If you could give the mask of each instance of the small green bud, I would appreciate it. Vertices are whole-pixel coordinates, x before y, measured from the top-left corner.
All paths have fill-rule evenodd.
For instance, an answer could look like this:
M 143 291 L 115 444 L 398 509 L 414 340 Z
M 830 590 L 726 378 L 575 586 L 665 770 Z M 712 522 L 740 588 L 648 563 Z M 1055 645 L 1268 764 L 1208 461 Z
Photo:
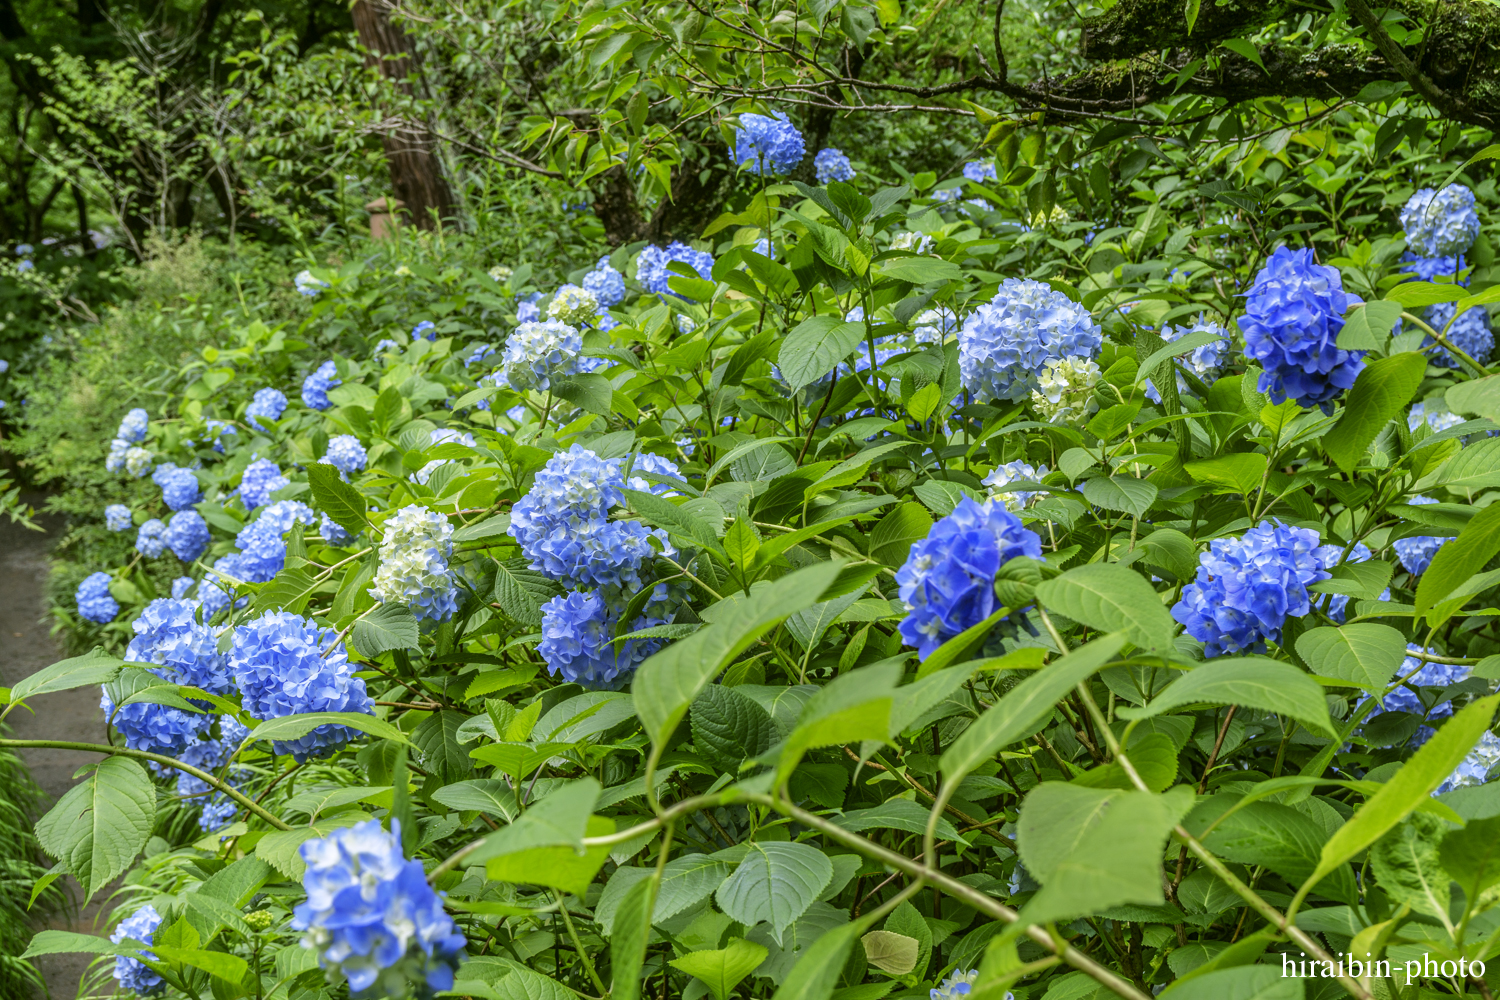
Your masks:
M 274 923 L 274 918 L 268 910 L 255 910 L 244 915 L 244 921 L 253 931 L 264 931 L 270 929 Z

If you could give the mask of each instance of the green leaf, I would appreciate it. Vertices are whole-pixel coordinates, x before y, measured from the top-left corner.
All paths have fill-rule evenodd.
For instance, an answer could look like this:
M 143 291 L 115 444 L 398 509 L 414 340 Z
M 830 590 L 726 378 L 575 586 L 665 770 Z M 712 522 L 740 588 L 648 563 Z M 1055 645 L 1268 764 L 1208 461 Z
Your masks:
M 856 942 L 874 922 L 868 916 L 826 931 L 803 950 L 799 959 L 773 996 L 771 1000 L 829 1000 Z
M 1237 803 L 1238 796 L 1225 794 L 1202 802 L 1185 823 L 1190 832 L 1202 838 L 1207 846 L 1218 855 L 1236 863 L 1263 866 L 1295 884 L 1302 882 L 1316 869 L 1327 832 L 1321 824 L 1291 806 L 1269 801 L 1257 801 L 1246 804 Z M 1337 882 L 1327 894 L 1346 900 L 1358 896 L 1352 878 L 1346 871 L 1339 873 Z M 1204 837 L 1204 829 L 1216 821 L 1216 825 Z M 1240 808 L 1228 811 L 1235 804 Z
M 420 633 L 417 620 L 408 607 L 402 604 L 380 604 L 353 625 L 350 640 L 357 652 L 371 660 L 388 651 L 415 649 L 419 646 Z
M 434 800 L 451 809 L 480 811 L 503 819 L 507 822 L 513 821 L 519 812 L 514 793 L 504 780 L 496 778 L 461 781 L 434 790 L 431 796 Z
M 766 330 L 746 340 L 734 352 L 726 365 L 721 381 L 721 385 L 736 385 L 741 384 L 750 367 L 761 359 L 774 359 L 781 339 L 772 330 Z
M 927 537 L 933 525 L 932 519 L 922 505 L 914 503 L 903 503 L 884 516 L 870 532 L 870 558 L 886 565 L 899 566 L 904 563 L 913 544 Z
M 1104 665 L 1120 651 L 1126 640 L 1122 634 L 1116 633 L 1098 638 L 1050 664 L 1020 682 L 960 734 L 942 755 L 940 766 L 946 783 L 955 783 L 1002 748 L 1028 735 L 1050 716 L 1057 702 Z
M 249 970 L 248 963 L 239 956 L 221 952 L 153 945 L 152 950 L 162 960 L 202 970 L 219 979 L 238 984 L 244 979 Z
M 55 954 L 82 954 L 136 955 L 136 950 L 122 944 L 116 944 L 101 936 L 57 930 L 44 930 L 36 933 L 26 949 L 19 957 L 25 959 Z
M 889 736 L 894 691 L 902 673 L 900 662 L 883 661 L 844 673 L 815 692 L 803 706 L 796 726 L 783 745 L 778 770 L 778 780 L 784 780 L 796 766 L 805 750 L 830 745 L 848 745 L 868 740 L 885 741 Z
M 833 867 L 827 856 L 816 848 L 801 842 L 749 842 L 747 853 L 733 874 L 717 889 L 716 898 L 722 911 L 733 919 L 749 927 L 764 921 L 770 923 L 774 940 L 780 944 L 783 931 L 803 914 L 833 878 Z
M 723 949 L 691 952 L 671 961 L 670 965 L 702 981 L 717 1000 L 727 1000 L 737 985 L 766 959 L 768 951 L 764 946 L 734 937 Z
M 1171 649 L 1176 626 L 1162 602 L 1161 597 L 1139 573 L 1116 563 L 1093 563 L 1077 567 L 1036 586 L 1036 597 L 1048 608 L 1103 632 L 1124 632 L 1133 644 L 1143 649 L 1162 651 Z
M 294 740 L 323 725 L 342 725 L 368 734 L 379 739 L 388 739 L 404 744 L 409 743 L 407 736 L 393 725 L 371 715 L 347 712 L 318 712 L 284 716 L 259 723 L 245 740 L 247 744 L 262 740 Z
M 506 535 L 511 521 L 510 513 L 502 512 L 467 525 L 456 530 L 452 537 L 452 542 L 459 543 L 475 541 Z
M 885 930 L 867 932 L 861 939 L 867 962 L 878 969 L 893 976 L 903 976 L 911 972 L 916 967 L 920 949 L 919 942 L 915 938 Z
M 1454 413 L 1487 418 L 1500 423 L 1500 375 L 1492 375 L 1484 378 L 1459 383 L 1447 389 L 1444 397 L 1449 409 Z
M 1400 303 L 1382 300 L 1368 302 L 1349 313 L 1337 336 L 1336 347 L 1345 350 L 1379 351 L 1383 349 L 1403 310 Z
M 331 465 L 316 463 L 308 467 L 309 482 L 315 506 L 333 521 L 354 535 L 368 527 L 366 515 L 367 505 L 363 496 L 352 486 L 342 480 L 339 470 Z
M 1486 563 L 1500 551 L 1500 504 L 1492 504 L 1479 511 L 1454 541 L 1440 547 L 1418 583 L 1414 613 L 1419 617 L 1448 596 L 1473 575 L 1483 569 Z
M 496 574 L 493 592 L 495 599 L 507 616 L 524 625 L 539 627 L 542 621 L 541 606 L 557 594 L 556 588 L 550 579 L 538 571 L 530 569 L 525 557 L 496 563 Z
M 126 870 L 146 844 L 153 827 L 156 811 L 156 790 L 148 774 L 136 761 L 123 757 L 109 757 L 100 762 L 82 782 L 72 787 L 36 825 L 37 840 L 47 853 L 63 863 L 84 889 L 86 900 Z
M 472 762 L 467 748 L 458 738 L 458 730 L 469 717 L 462 713 L 445 709 L 430 715 L 419 723 L 409 739 L 420 754 L 422 767 L 428 774 L 439 776 L 445 786 L 463 780 L 472 772 Z
M 956 279 L 962 275 L 962 271 L 957 264 L 928 255 L 921 256 L 906 256 L 889 258 L 878 263 L 875 268 L 876 275 L 919 284 L 925 284 Z
M 1190 462 L 1184 464 L 1184 470 L 1196 482 L 1222 487 L 1238 494 L 1248 496 L 1259 489 L 1264 480 L 1268 462 L 1268 456 L 1255 452 L 1239 452 L 1213 458 Z
M 96 646 L 89 653 L 53 664 L 17 682 L 11 690 L 10 702 L 18 702 L 34 696 L 82 687 L 107 684 L 119 673 L 123 661 L 106 653 L 102 647 Z
M 1406 638 L 1394 627 L 1373 623 L 1357 623 L 1340 627 L 1319 627 L 1303 633 L 1297 637 L 1295 645 L 1298 653 L 1315 674 L 1348 681 L 1358 686 L 1381 692 L 1394 676 L 1406 655 Z
M 941 480 L 927 480 L 914 487 L 913 492 L 923 504 L 940 517 L 944 517 L 952 513 L 965 498 L 978 499 L 978 493 L 957 483 Z
M 641 971 L 651 934 L 653 908 L 658 883 L 657 874 L 653 871 L 629 889 L 618 909 L 615 932 L 611 939 L 610 950 L 612 976 L 610 996 L 613 1000 L 638 1000 L 641 994 Z
M 1168 359 L 1185 355 L 1202 346 L 1224 339 L 1224 335 L 1205 330 L 1188 334 L 1152 352 L 1139 367 L 1135 380 L 1135 385 L 1142 385 L 1156 374 L 1156 368 Z
M 1160 995 L 1163 1000 L 1170 996 L 1170 1000 L 1304 1000 L 1305 983 L 1302 979 L 1291 977 L 1284 978 L 1279 967 L 1268 965 L 1244 965 L 1212 971 L 1172 985 Z
M 1219 705 L 1233 704 L 1288 716 L 1315 730 L 1336 735 L 1321 686 L 1309 676 L 1290 664 L 1253 656 L 1233 659 L 1223 658 L 1198 667 L 1176 680 L 1144 708 L 1120 708 L 1119 715 L 1132 719 L 1151 718 L 1184 706 L 1200 704 Z
M 1354 857 L 1394 827 L 1428 797 L 1452 772 L 1474 746 L 1484 731 L 1488 729 L 1500 699 L 1500 695 L 1492 695 L 1473 702 L 1458 712 L 1393 775 L 1324 845 L 1318 867 L 1309 880 L 1313 884 Z
M 1401 305 L 1403 309 L 1410 311 L 1436 304 L 1456 301 L 1464 297 L 1468 292 L 1460 285 L 1415 281 L 1401 282 L 1386 292 L 1385 298 Z
M 1175 781 L 1178 771 L 1178 747 L 1169 735 L 1162 733 L 1138 733 L 1125 754 L 1148 789 L 1157 792 L 1165 791 Z M 1130 789 L 1135 787 L 1118 762 L 1111 762 L 1090 770 L 1074 779 L 1074 783 L 1083 787 Z
M 662 744 L 671 734 L 703 687 L 748 646 L 786 617 L 817 602 L 838 575 L 840 564 L 831 560 L 796 571 L 777 580 L 774 586 L 743 598 L 705 628 L 649 657 L 637 671 L 632 686 L 634 702 L 646 733 L 658 744 Z
M 553 394 L 572 403 L 585 411 L 607 417 L 612 413 L 612 386 L 604 375 L 596 373 L 585 373 L 553 379 L 551 389 Z
M 930 810 L 909 799 L 894 798 L 871 808 L 854 810 L 832 819 L 835 824 L 852 832 L 861 832 L 871 829 L 893 829 L 921 835 L 925 833 Z M 957 841 L 961 839 L 957 831 L 947 817 L 939 818 L 936 831 L 939 840 Z
M 1450 877 L 1440 861 L 1438 844 L 1447 825 L 1441 820 L 1425 813 L 1414 813 L 1376 842 L 1369 853 L 1371 868 L 1382 890 L 1398 903 L 1404 903 L 1416 912 L 1443 920 L 1447 920 L 1451 901 Z
M 737 774 L 742 762 L 767 752 L 781 735 L 770 715 L 758 703 L 730 687 L 710 683 L 692 704 L 691 721 L 694 748 L 717 768 L 732 775 Z
M 932 929 L 910 901 L 904 901 L 887 917 L 883 930 L 909 938 L 917 942 L 918 950 L 912 968 L 901 974 L 903 982 L 909 985 L 915 985 L 925 976 L 933 949 L 933 938 Z
M 835 315 L 817 315 L 804 320 L 789 332 L 783 340 L 778 358 L 778 366 L 790 390 L 795 393 L 832 371 L 836 365 L 850 354 L 864 337 L 865 324 L 861 322 L 845 322 Z
M 586 895 L 589 883 L 608 856 L 608 847 L 584 849 L 583 837 L 604 835 L 593 830 L 613 831 L 613 822 L 591 815 L 602 787 L 591 777 L 564 784 L 527 809 L 515 822 L 489 835 L 468 859 L 471 864 L 486 863 L 488 875 L 492 880 L 555 886 L 581 897 Z
M 1440 859 L 1445 871 L 1462 887 L 1466 900 L 1478 900 L 1482 892 L 1500 882 L 1500 815 L 1482 819 L 1469 820 L 1464 827 L 1448 832 L 1440 844 Z
M 684 541 L 687 545 L 699 547 L 714 553 L 727 565 L 730 561 L 712 525 L 688 509 L 674 504 L 669 500 L 647 492 L 628 489 L 622 491 L 630 508 L 650 524 L 665 529 L 668 533 Z
M 270 831 L 255 844 L 256 855 L 261 862 L 273 868 L 292 881 L 300 881 L 305 871 L 305 864 L 299 853 L 301 845 L 309 840 L 324 838 L 337 829 L 353 825 L 368 818 L 368 814 L 357 812 L 342 812 L 333 816 L 322 818 L 308 827 L 295 828 L 288 831 Z
M 1345 472 L 1353 472 L 1372 442 L 1389 421 L 1402 413 L 1420 385 L 1427 366 L 1426 356 L 1418 352 L 1404 352 L 1370 361 L 1360 373 L 1346 400 L 1344 411 L 1338 422 L 1322 439 L 1324 449 Z
M 1254 44 L 1243 38 L 1229 38 L 1219 43 L 1224 47 L 1254 63 L 1266 74 L 1266 70 L 1260 55 Z
M 1143 517 L 1154 502 L 1159 491 L 1156 485 L 1146 480 L 1123 476 L 1091 478 L 1082 485 L 1082 493 L 1088 502 L 1104 509 L 1128 513 L 1137 518 Z

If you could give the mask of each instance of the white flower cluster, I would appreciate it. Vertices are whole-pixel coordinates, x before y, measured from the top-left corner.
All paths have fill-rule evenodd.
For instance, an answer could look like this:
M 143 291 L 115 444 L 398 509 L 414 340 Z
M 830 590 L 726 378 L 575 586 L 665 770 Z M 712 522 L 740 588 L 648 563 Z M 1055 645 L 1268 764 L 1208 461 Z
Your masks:
M 934 242 L 932 237 L 925 234 L 910 232 L 903 232 L 896 235 L 891 241 L 891 249 L 898 250 L 906 250 L 918 254 L 927 254 L 931 252 Z
M 383 539 L 379 550 L 380 564 L 369 592 L 380 603 L 399 603 L 407 605 L 418 618 L 445 621 L 457 611 L 457 585 L 449 564 L 452 554 L 452 527 L 443 516 L 417 504 L 402 508 L 385 522 Z
M 1093 390 L 1102 374 L 1097 362 L 1076 355 L 1048 361 L 1039 376 L 1040 390 L 1032 390 L 1031 403 L 1042 421 L 1057 423 L 1070 423 L 1080 421 L 1094 409 Z
M 594 293 L 577 285 L 567 284 L 559 288 L 548 307 L 547 313 L 550 318 L 575 326 L 586 324 L 593 320 L 601 307 Z

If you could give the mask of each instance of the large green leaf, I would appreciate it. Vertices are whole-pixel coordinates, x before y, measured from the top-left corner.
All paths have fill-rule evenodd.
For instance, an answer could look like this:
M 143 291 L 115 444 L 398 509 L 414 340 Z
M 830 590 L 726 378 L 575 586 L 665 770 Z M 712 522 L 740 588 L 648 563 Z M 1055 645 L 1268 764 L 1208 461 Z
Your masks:
M 107 684 L 119 673 L 123 661 L 106 653 L 102 647 L 95 646 L 89 653 L 57 662 L 17 682 L 11 690 L 10 701 L 21 701 L 29 697 L 82 687 Z
M 353 626 L 350 641 L 357 652 L 372 659 L 387 651 L 402 649 L 415 649 L 419 642 L 419 628 L 416 618 L 408 607 L 402 604 L 391 603 L 376 606 Z
M 339 470 L 331 465 L 316 463 L 308 467 L 309 482 L 315 506 L 333 521 L 354 535 L 368 527 L 366 516 L 367 504 L 364 498 L 354 487 L 343 481 Z
M 1238 796 L 1226 794 L 1209 799 L 1199 804 L 1185 824 L 1191 833 L 1203 837 L 1206 846 L 1225 859 L 1243 864 L 1264 866 L 1294 884 L 1302 882 L 1316 869 L 1327 832 L 1321 824 L 1291 806 L 1269 801 L 1256 801 L 1236 808 Z M 1358 898 L 1355 885 L 1349 872 L 1341 872 L 1335 883 L 1325 890 L 1325 894 L 1348 902 Z
M 717 1000 L 727 1000 L 736 986 L 766 958 L 768 951 L 764 946 L 738 938 L 732 938 L 723 949 L 691 952 L 671 961 L 670 965 L 702 981 Z
M 609 847 L 583 847 L 584 836 L 603 836 L 613 831 L 613 821 L 591 815 L 601 789 L 596 779 L 586 778 L 560 786 L 528 809 L 510 825 L 489 835 L 469 857 L 470 864 L 486 863 L 488 877 L 497 881 L 555 886 L 580 897 L 586 895 L 589 883 L 608 857 Z
M 145 845 L 152 831 L 156 810 L 156 790 L 147 772 L 134 760 L 124 757 L 109 757 L 100 762 L 80 784 L 74 785 L 36 825 L 37 840 L 47 853 L 65 865 L 82 886 L 88 899 L 127 869 Z
M 450 710 L 441 710 L 430 715 L 419 723 L 409 738 L 421 756 L 420 762 L 426 773 L 439 776 L 445 786 L 463 780 L 472 772 L 472 761 L 467 748 L 458 738 L 458 730 L 469 717 L 462 713 Z
M 1221 659 L 1199 666 L 1174 682 L 1144 708 L 1121 708 L 1118 713 L 1127 718 L 1140 719 L 1153 717 L 1184 706 L 1199 704 L 1223 705 L 1233 704 L 1289 716 L 1320 732 L 1335 733 L 1321 685 L 1292 665 L 1262 657 L 1244 657 L 1231 660 Z
M 1048 608 L 1103 632 L 1124 632 L 1134 644 L 1148 650 L 1161 651 L 1171 649 L 1175 626 L 1159 595 L 1139 573 L 1115 563 L 1094 563 L 1078 567 L 1037 585 L 1036 596 Z
M 881 563 L 898 566 L 905 562 L 911 546 L 927 536 L 934 522 L 922 505 L 914 503 L 904 503 L 888 513 L 875 525 L 870 534 L 870 557 Z
M 1106 510 L 1128 513 L 1137 518 L 1143 518 L 1159 494 L 1158 487 L 1147 480 L 1124 476 L 1091 478 L 1082 485 L 1082 493 L 1088 502 Z
M 784 779 L 796 765 L 806 750 L 824 746 L 856 744 L 866 740 L 883 741 L 890 737 L 891 714 L 895 689 L 902 675 L 900 662 L 882 661 L 841 675 L 815 692 L 803 707 L 796 726 L 783 745 L 777 779 Z
M 985 712 L 954 741 L 942 755 L 940 766 L 946 782 L 955 783 L 1005 746 L 1028 735 L 1050 716 L 1057 702 L 1116 655 L 1125 644 L 1125 636 L 1113 632 L 1075 650 L 1022 681 Z
M 833 877 L 833 867 L 826 854 L 817 848 L 803 843 L 770 841 L 750 843 L 744 858 L 731 876 L 717 889 L 716 898 L 723 912 L 748 927 L 767 921 L 778 944 L 784 930 L 806 911 Z
M 1183 468 L 1194 481 L 1220 487 L 1247 496 L 1258 490 L 1264 481 L 1269 459 L 1267 455 L 1257 452 L 1240 452 L 1186 463 Z
M 434 790 L 432 796 L 434 800 L 451 809 L 481 811 L 511 822 L 519 813 L 514 793 L 506 781 L 496 778 L 488 778 L 456 782 Z
M 1460 884 L 1467 899 L 1477 900 L 1482 892 L 1500 882 L 1500 815 L 1470 820 L 1464 827 L 1448 832 L 1442 839 L 1439 850 L 1442 865 L 1452 879 Z
M 656 872 L 651 872 L 629 889 L 619 908 L 615 932 L 610 941 L 611 972 L 612 976 L 610 995 L 611 1000 L 636 1000 L 641 994 L 641 973 L 646 951 L 651 935 L 653 906 L 658 885 Z
M 1445 393 L 1445 401 L 1452 412 L 1491 419 L 1500 423 L 1500 375 L 1492 375 L 1485 378 L 1462 382 L 1448 388 Z
M 1406 656 L 1406 638 L 1395 628 L 1375 623 L 1357 623 L 1335 628 L 1326 626 L 1313 629 L 1298 636 L 1295 643 L 1297 651 L 1313 672 L 1319 675 L 1348 681 L 1360 687 L 1382 691 L 1392 678 Z
M 1439 549 L 1421 578 L 1416 591 L 1415 612 L 1419 617 L 1440 602 L 1486 565 L 1500 550 L 1500 504 L 1493 504 L 1479 511 L 1453 542 L 1444 545 Z
M 767 752 L 780 736 L 777 727 L 766 710 L 753 700 L 730 687 L 710 683 L 692 704 L 691 720 L 694 748 L 722 771 L 737 775 L 741 762 Z
M 778 358 L 778 367 L 789 388 L 795 392 L 823 377 L 852 352 L 864 338 L 865 324 L 861 322 L 844 322 L 837 316 L 825 314 L 811 317 L 802 321 L 788 333 L 782 342 Z
M 1338 333 L 1336 344 L 1342 350 L 1354 350 L 1379 351 L 1384 349 L 1386 341 L 1399 320 L 1402 309 L 1400 303 L 1383 300 L 1375 300 L 1353 310 L 1348 315 L 1343 326 Z
M 247 742 L 251 743 L 262 740 L 294 740 L 324 725 L 340 725 L 366 733 L 379 739 L 387 739 L 409 744 L 407 736 L 393 725 L 372 715 L 347 712 L 316 712 L 281 717 L 259 723 L 247 738 Z
M 632 685 L 634 702 L 647 734 L 659 745 L 671 734 L 703 687 L 749 645 L 787 616 L 815 603 L 838 575 L 840 563 L 829 561 L 796 571 L 776 581 L 775 585 L 745 597 L 731 606 L 709 626 L 653 655 L 639 667 Z
M 1322 439 L 1325 450 L 1345 472 L 1352 472 L 1376 437 L 1389 421 L 1401 413 L 1420 385 L 1427 366 L 1426 356 L 1418 352 L 1405 352 L 1370 361 L 1360 373 L 1348 395 L 1343 413 L 1338 422 Z
M 1450 876 L 1441 863 L 1439 845 L 1447 824 L 1436 817 L 1417 811 L 1377 841 L 1369 851 L 1370 867 L 1383 891 L 1397 902 L 1411 907 L 1413 911 L 1444 920 L 1448 918 L 1451 899 Z
M 607 417 L 612 413 L 613 389 L 608 379 L 598 373 L 583 373 L 554 379 L 551 391 L 559 397 L 573 403 L 587 412 Z
M 790 972 L 774 994 L 772 1000 L 829 1000 L 855 944 L 873 922 L 867 916 L 827 931 L 805 948 Z
M 1170 1000 L 1303 1000 L 1305 993 L 1304 980 L 1294 977 L 1284 977 L 1280 969 L 1273 965 L 1244 965 L 1212 971 L 1188 980 L 1163 992 L 1162 998 L 1170 996 Z

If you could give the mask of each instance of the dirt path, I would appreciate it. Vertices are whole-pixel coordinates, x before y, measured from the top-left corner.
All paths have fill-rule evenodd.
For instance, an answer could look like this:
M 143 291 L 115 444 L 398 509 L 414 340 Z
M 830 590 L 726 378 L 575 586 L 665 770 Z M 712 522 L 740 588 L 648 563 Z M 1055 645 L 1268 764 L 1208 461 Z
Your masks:
M 44 615 L 43 594 L 46 576 L 46 553 L 62 523 L 46 518 L 47 534 L 30 531 L 7 522 L 0 523 L 0 654 L 0 683 L 6 686 L 58 660 L 64 655 L 51 635 Z M 103 742 L 103 723 L 97 688 L 91 687 L 42 696 L 32 700 L 36 715 L 19 710 L 10 716 L 15 738 Z M 52 803 L 70 788 L 77 768 L 97 760 L 96 755 L 72 751 L 30 750 L 21 753 L 33 776 Z M 37 960 L 53 1000 L 72 1000 L 77 997 L 81 978 L 90 961 L 83 955 L 54 955 Z M 97 933 L 100 908 L 97 901 L 76 914 L 61 914 L 50 926 L 86 933 Z M 65 880 L 76 901 L 82 895 L 78 885 L 70 876 Z

